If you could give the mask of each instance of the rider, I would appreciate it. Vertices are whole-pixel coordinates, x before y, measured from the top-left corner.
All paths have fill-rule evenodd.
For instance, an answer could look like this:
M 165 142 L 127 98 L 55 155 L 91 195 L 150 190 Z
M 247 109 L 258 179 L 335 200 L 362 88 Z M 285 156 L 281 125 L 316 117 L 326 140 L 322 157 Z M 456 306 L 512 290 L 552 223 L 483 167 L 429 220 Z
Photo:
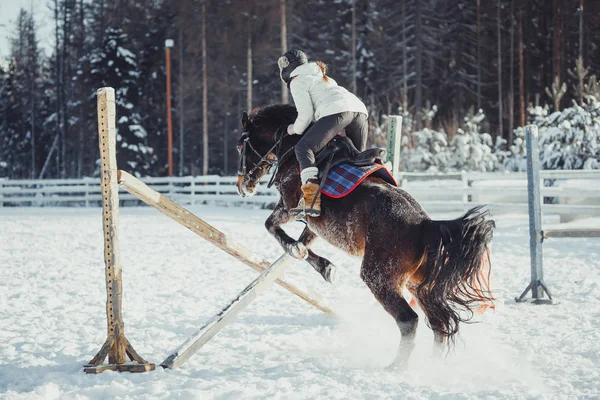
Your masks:
M 327 67 L 323 62 L 309 62 L 305 53 L 293 48 L 278 59 L 281 79 L 286 83 L 292 94 L 298 113 L 295 123 L 288 126 L 287 130 L 288 134 L 304 134 L 295 147 L 296 156 L 300 166 L 303 197 L 296 208 L 289 210 L 294 214 L 305 213 L 309 216 L 315 217 L 320 215 L 320 197 L 318 181 L 318 170 L 315 164 L 315 154 L 324 148 L 330 140 L 343 131 L 359 151 L 365 151 L 368 132 L 368 112 L 363 102 L 343 87 L 337 85 L 336 81 L 326 75 Z M 317 121 L 305 134 L 304 131 L 312 121 Z

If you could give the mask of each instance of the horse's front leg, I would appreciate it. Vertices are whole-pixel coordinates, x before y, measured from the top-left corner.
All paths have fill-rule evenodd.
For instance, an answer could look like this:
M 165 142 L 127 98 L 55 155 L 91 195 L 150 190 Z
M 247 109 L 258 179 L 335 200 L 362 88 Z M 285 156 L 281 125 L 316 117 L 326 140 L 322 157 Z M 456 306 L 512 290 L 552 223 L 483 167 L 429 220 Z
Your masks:
M 289 236 L 280 226 L 289 222 L 293 217 L 285 208 L 281 200 L 280 200 L 271 214 L 265 222 L 265 227 L 276 239 L 289 256 L 299 259 L 306 259 L 308 255 L 308 250 L 304 244 L 298 242 Z
M 333 284 L 336 279 L 336 267 L 328 260 L 316 254 L 309 248 L 313 241 L 317 238 L 317 234 L 315 233 L 306 226 L 303 231 L 298 240 L 298 242 L 305 245 L 308 250 L 307 262 L 318 272 L 321 274 L 326 281 Z
M 294 216 L 287 211 L 280 200 L 271 214 L 265 222 L 266 229 L 275 237 L 287 254 L 298 259 L 306 259 L 309 264 L 322 275 L 325 280 L 331 283 L 335 276 L 333 264 L 326 259 L 317 255 L 308 248 L 317 236 L 306 227 L 297 241 L 290 237 L 280 226 L 294 219 Z

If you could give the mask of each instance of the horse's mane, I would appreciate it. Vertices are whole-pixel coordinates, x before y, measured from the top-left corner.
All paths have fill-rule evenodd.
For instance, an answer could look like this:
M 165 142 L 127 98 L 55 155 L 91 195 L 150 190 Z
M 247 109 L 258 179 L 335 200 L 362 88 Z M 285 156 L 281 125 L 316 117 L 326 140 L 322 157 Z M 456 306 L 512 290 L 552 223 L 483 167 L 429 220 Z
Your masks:
M 281 126 L 290 124 L 294 122 L 297 116 L 297 111 L 295 106 L 283 104 L 277 104 L 273 105 L 269 105 L 255 108 L 250 112 L 249 117 L 250 123 L 255 127 L 267 126 L 276 129 Z

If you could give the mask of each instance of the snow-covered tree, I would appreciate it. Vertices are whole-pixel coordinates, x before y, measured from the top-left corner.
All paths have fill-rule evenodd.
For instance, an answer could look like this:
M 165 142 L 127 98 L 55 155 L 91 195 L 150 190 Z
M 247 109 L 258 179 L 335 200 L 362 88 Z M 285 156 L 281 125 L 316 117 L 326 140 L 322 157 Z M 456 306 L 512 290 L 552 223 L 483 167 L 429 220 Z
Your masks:
M 5 167 L 0 166 L 0 175 L 16 178 L 36 178 L 40 165 L 40 139 L 44 139 L 43 123 L 45 115 L 42 94 L 44 90 L 41 64 L 33 15 L 22 9 L 16 22 L 16 30 L 11 42 L 11 50 L 10 59 L 7 70 L 0 73 L 0 159 Z
M 547 107 L 534 107 L 529 110 L 534 124 L 538 125 L 540 152 L 541 168 L 546 169 L 600 169 L 600 102 L 590 95 L 581 106 L 575 103 L 571 107 L 549 114 Z
M 475 113 L 470 111 L 464 120 L 465 124 L 464 128 L 459 128 L 456 135 L 452 139 L 450 143 L 450 150 L 452 154 L 452 168 L 456 170 L 479 171 L 493 171 L 497 169 L 499 164 L 498 159 L 492 150 L 494 146 L 492 138 L 488 133 L 481 133 L 481 124 L 485 117 L 484 112 L 480 109 Z
M 401 153 L 403 170 L 409 171 L 448 172 L 450 160 L 450 154 L 448 150 L 448 141 L 445 132 L 438 131 L 427 128 L 412 133 L 412 137 L 415 147 L 409 150 L 407 145 L 409 140 L 405 135 L 402 142 L 404 147 Z
M 496 147 L 496 155 L 501 154 L 500 160 L 505 171 L 515 172 L 526 171 L 527 167 L 526 162 L 526 152 L 525 131 L 525 127 L 518 127 L 513 130 L 513 143 L 507 150 L 505 149 L 506 143 L 501 143 L 501 145 Z
M 409 171 L 447 172 L 451 166 L 451 154 L 448 147 L 449 143 L 447 133 L 426 127 L 418 131 L 413 132 L 410 136 L 403 135 L 402 140 L 401 162 L 404 170 Z M 422 112 L 425 117 L 425 121 L 431 121 L 437 111 L 437 107 L 434 106 L 429 109 Z M 407 118 L 409 128 L 412 124 L 411 118 Z M 403 126 L 405 125 L 403 120 Z
M 127 35 L 119 28 L 108 28 L 101 47 L 94 50 L 84 61 L 89 71 L 86 77 L 89 87 L 96 88 L 107 86 L 115 88 L 117 120 L 117 157 L 119 165 L 128 165 L 128 169 L 139 176 L 151 174 L 157 158 L 153 148 L 148 145 L 148 136 L 147 131 L 143 124 L 143 120 L 138 107 L 142 93 L 140 89 L 142 77 L 140 74 L 135 54 L 129 50 L 130 43 Z M 95 96 L 90 97 L 95 104 Z

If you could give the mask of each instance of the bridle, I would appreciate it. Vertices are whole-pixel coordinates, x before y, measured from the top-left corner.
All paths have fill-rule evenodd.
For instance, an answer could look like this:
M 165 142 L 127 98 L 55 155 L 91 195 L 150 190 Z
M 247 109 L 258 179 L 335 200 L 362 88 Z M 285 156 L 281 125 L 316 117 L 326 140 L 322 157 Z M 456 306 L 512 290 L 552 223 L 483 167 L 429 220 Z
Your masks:
M 270 188 L 274 182 L 274 179 L 277 173 L 280 162 L 295 146 L 293 146 L 280 156 L 281 147 L 284 138 L 288 136 L 286 127 L 282 125 L 276 132 L 276 137 L 280 136 L 273 146 L 272 146 L 263 157 L 251 144 L 249 134 L 245 132 L 242 136 L 242 145 L 240 161 L 237 174 L 250 183 L 255 183 L 261 178 L 253 178 L 252 176 L 257 169 L 262 168 L 264 163 L 268 164 L 267 173 L 276 164 L 276 168 L 272 175 L 267 187 Z M 246 161 L 248 148 L 257 156 L 261 159 L 257 162 L 255 162 L 253 168 L 247 173 Z M 269 159 L 268 155 L 274 152 L 275 156 L 275 159 Z

